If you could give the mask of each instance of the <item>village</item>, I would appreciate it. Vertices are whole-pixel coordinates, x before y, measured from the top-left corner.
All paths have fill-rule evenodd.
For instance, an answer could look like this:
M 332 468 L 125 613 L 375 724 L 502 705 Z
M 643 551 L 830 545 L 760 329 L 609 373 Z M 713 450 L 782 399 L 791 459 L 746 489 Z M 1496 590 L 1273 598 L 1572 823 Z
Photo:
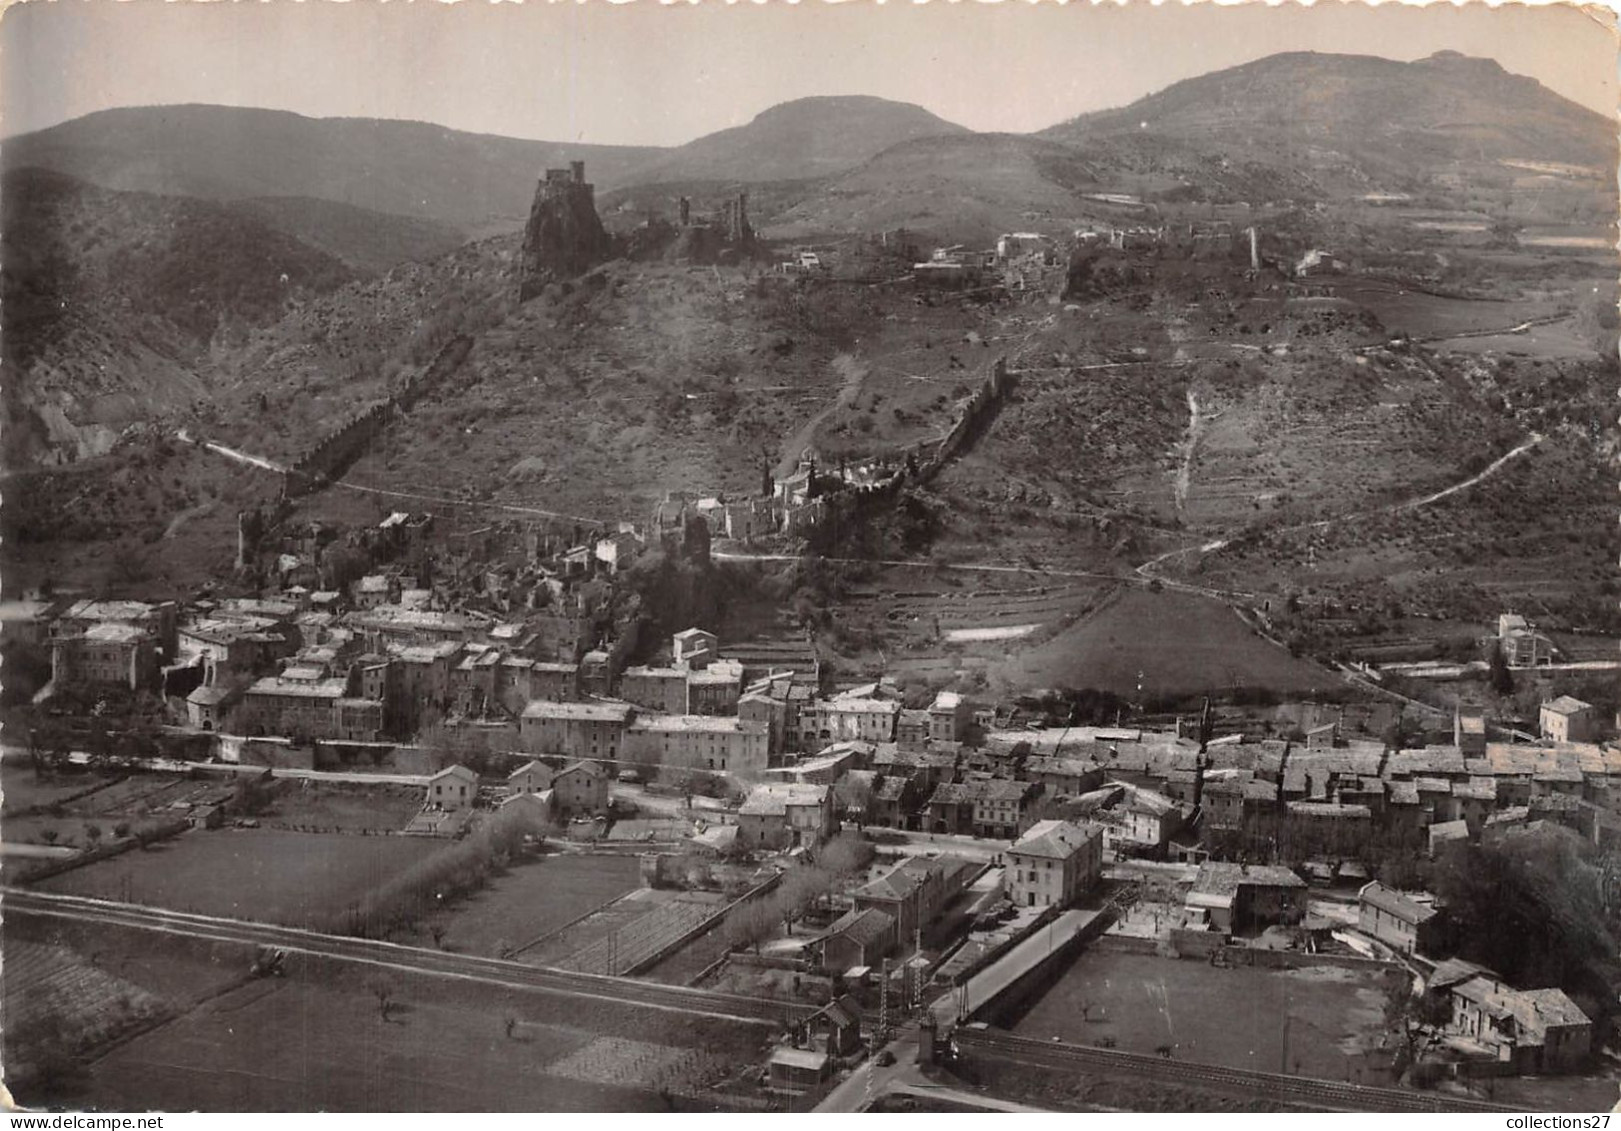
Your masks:
M 807 464 L 765 501 L 668 500 L 649 524 L 580 538 L 506 524 L 434 541 L 431 515 L 396 512 L 352 538 L 310 530 L 259 546 L 245 517 L 240 552 L 245 569 L 269 565 L 280 584 L 256 597 L 204 597 L 187 604 L 38 598 L 5 606 L 7 636 L 49 651 L 50 679 L 37 697 L 28 737 L 7 736 L 7 881 L 13 891 L 130 899 L 142 858 L 168 842 L 267 835 L 271 826 L 343 849 L 354 833 L 405 839 L 453 852 L 494 840 L 619 876 L 608 900 L 521 947 L 510 932 L 477 948 L 499 959 L 625 978 L 649 977 L 783 1004 L 799 1020 L 763 1062 L 756 1093 L 787 1105 L 834 1098 L 847 1069 L 906 1035 L 905 1064 L 950 1063 L 995 1023 L 1020 1033 L 1030 1024 L 1068 1026 L 1043 1012 L 1096 953 L 1284 970 L 1335 967 L 1352 980 L 1395 977 L 1397 1007 L 1360 1034 L 1356 1086 L 1419 1081 L 1478 1096 L 1482 1081 L 1591 1072 L 1603 1032 L 1562 989 L 1525 985 L 1455 956 L 1461 924 L 1422 879 L 1449 857 L 1551 830 L 1605 850 L 1621 837 L 1621 747 L 1597 709 L 1566 694 L 1542 702 L 1538 735 L 1503 728 L 1475 712 L 1373 736 L 1346 706 L 1319 705 L 1293 734 L 1270 734 L 1223 714 L 1078 726 L 1022 704 L 982 701 L 967 690 L 838 678 L 799 629 L 734 644 L 697 625 L 651 641 L 614 595 L 643 553 L 703 557 L 757 523 L 778 523 L 816 475 Z M 404 939 L 457 933 L 404 895 L 393 902 L 374 893 L 286 923 Z M 1547 666 L 1545 645 L 1522 617 L 1504 615 L 1495 645 L 1519 670 Z M 1175 1060 L 1192 1050 L 1123 1033 L 1089 1042 Z M 325 588 L 341 550 L 362 547 L 365 563 L 343 588 Z M 1424 1019 L 1422 1041 L 1397 1036 L 1408 1010 Z M 233 904 L 235 918 L 260 919 L 252 900 Z M 13 785 L 28 764 L 35 788 Z
M 979 130 L 865 94 L 795 97 L 681 146 L 543 142 L 402 120 L 234 118 L 244 106 L 166 108 L 133 135 L 182 138 L 193 110 L 225 115 L 196 138 L 259 138 L 265 155 L 227 147 L 159 189 L 88 143 L 32 140 L 5 297 L 37 391 L 16 406 L 0 622 L 0 844 L 7 1089 L 40 1106 L 107 1110 L 1469 1113 L 1612 1108 L 1621 1079 L 1621 711 L 1612 529 L 1614 436 L 1588 418 L 1614 385 L 1612 130 L 1526 76 L 1446 48 L 1416 61 L 1286 50 L 1029 133 Z M 1478 91 L 1511 128 L 1457 138 L 1456 105 Z M 1393 98 L 1414 108 L 1410 144 L 1386 136 Z

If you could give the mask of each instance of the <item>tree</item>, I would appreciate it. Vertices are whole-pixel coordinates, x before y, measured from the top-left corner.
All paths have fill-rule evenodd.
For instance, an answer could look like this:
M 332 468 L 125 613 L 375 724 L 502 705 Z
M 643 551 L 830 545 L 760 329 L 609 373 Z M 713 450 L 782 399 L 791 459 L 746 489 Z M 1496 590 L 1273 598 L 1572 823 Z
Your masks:
M 370 988 L 378 1003 L 381 1019 L 385 1022 L 391 1021 L 391 1014 L 396 1004 L 394 998 L 394 986 L 387 980 L 380 979 L 373 982 Z
M 1434 867 L 1433 889 L 1457 925 L 1461 956 L 1498 972 L 1510 985 L 1559 987 L 1572 995 L 1597 991 L 1601 1001 L 1614 1002 L 1600 965 L 1604 956 L 1615 954 L 1615 924 L 1605 899 L 1605 863 L 1593 846 L 1565 828 L 1547 827 L 1512 833 L 1488 844 L 1451 846 Z
M 1493 691 L 1500 695 L 1511 695 L 1514 690 L 1514 680 L 1508 665 L 1500 642 L 1494 641 L 1489 662 L 1489 683 Z
M 86 836 L 92 849 L 97 846 L 103 835 L 103 830 L 99 825 L 91 824 L 85 830 Z
M 1398 1076 L 1409 1066 L 1417 1062 L 1424 1049 L 1428 1031 L 1443 1025 L 1450 1019 L 1450 1008 L 1442 994 L 1414 993 L 1409 975 L 1398 971 L 1388 977 L 1384 1007 L 1385 1030 L 1398 1035 L 1401 1045 L 1396 1066 Z
M 48 845 L 54 845 L 59 838 L 60 834 L 57 829 L 48 827 L 42 830 L 40 834 L 41 839 Z
M 773 905 L 774 901 L 767 899 L 757 899 L 736 911 L 728 918 L 726 927 L 728 944 L 734 948 L 751 947 L 758 954 L 760 943 L 774 933 L 778 922 L 778 914 Z

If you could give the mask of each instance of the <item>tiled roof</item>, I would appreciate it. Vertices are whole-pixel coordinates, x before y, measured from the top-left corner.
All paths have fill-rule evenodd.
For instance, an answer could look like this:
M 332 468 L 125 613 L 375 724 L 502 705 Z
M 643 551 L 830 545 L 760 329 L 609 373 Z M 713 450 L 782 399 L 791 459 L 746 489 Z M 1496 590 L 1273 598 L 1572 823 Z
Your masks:
M 1102 836 L 1098 830 L 1058 820 L 1043 820 L 1032 826 L 1010 849 L 1012 853 L 1055 859 L 1066 859 L 1085 848 L 1088 843 Z
M 1434 907 L 1414 901 L 1400 892 L 1374 881 L 1364 886 L 1360 893 L 1360 899 L 1364 902 L 1413 925 L 1423 924 L 1436 916 L 1437 912 Z

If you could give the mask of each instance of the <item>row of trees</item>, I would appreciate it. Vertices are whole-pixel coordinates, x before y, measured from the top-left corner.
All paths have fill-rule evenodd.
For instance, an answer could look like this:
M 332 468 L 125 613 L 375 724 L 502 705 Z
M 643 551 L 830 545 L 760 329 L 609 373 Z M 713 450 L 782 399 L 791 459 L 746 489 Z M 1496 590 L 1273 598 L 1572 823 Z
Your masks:
M 510 807 L 500 810 L 464 838 L 423 859 L 378 888 L 345 913 L 339 926 L 347 933 L 367 937 L 384 937 L 393 931 L 410 927 L 431 910 L 479 890 L 523 850 L 525 837 L 544 834 L 548 829 L 530 813 Z
M 778 886 L 767 895 L 737 910 L 726 922 L 727 940 L 734 949 L 753 947 L 757 953 L 760 944 L 775 934 L 779 926 L 791 934 L 795 922 L 834 892 L 840 890 L 872 860 L 873 846 L 858 833 L 843 833 L 812 854 L 808 854 L 799 866 L 784 874 Z

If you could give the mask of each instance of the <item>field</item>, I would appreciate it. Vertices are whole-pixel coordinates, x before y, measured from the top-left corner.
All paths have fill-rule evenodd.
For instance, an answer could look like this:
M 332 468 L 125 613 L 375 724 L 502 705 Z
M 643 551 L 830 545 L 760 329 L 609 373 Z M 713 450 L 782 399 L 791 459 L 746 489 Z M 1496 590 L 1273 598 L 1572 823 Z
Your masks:
M 73 1073 L 51 1085 L 49 1095 L 40 1095 L 41 1082 L 30 1078 L 29 1063 L 75 1056 L 159 1018 L 175 1015 L 242 980 L 252 956 L 245 949 L 143 931 L 110 928 L 61 919 L 7 915 L 1 927 L 5 960 L 0 969 L 4 990 L 4 1055 L 8 1084 L 23 1103 L 59 1103 L 82 1108 L 89 1102 L 82 1073 Z
M 163 1012 L 164 1001 L 67 947 L 10 939 L 5 947 L 3 1004 L 7 1036 L 18 1044 L 8 1047 L 6 1060 L 13 1073 L 45 1049 L 79 1041 L 100 1042 Z
M 1267 687 L 1284 694 L 1322 690 L 1341 684 L 1338 676 L 1310 662 L 1296 658 L 1254 633 L 1229 608 L 1214 600 L 1191 595 L 1127 588 L 1113 601 L 1049 641 L 1017 654 L 993 668 L 993 677 L 1011 686 L 1091 688 L 1134 695 L 1140 683 L 1144 697 L 1171 696 L 1209 690 Z
M 120 1110 L 537 1111 L 656 1111 L 669 1109 L 660 1089 L 686 1095 L 763 1055 L 764 1030 L 546 995 L 514 994 L 420 979 L 395 988 L 395 1007 L 384 1021 L 375 995 L 349 970 L 334 981 L 308 982 L 295 973 L 285 981 L 254 981 L 216 998 L 182 1018 L 118 1047 L 94 1066 L 92 1093 L 98 1104 Z
M 638 859 L 628 855 L 548 855 L 517 865 L 494 879 L 487 887 L 427 920 L 409 937 L 401 937 L 398 941 L 432 946 L 432 931 L 442 930 L 441 947 L 464 953 L 498 956 L 501 950 L 520 948 L 554 932 L 608 902 L 637 889 L 639 884 Z M 527 953 L 513 956 L 530 960 Z
M 67 802 L 72 797 L 105 787 L 112 779 L 92 774 L 37 774 L 20 759 L 0 758 L 0 813 L 9 818 L 26 810 Z
M 193 831 L 144 851 L 134 851 L 53 877 L 39 885 L 44 890 L 132 902 L 185 911 L 298 926 L 319 926 L 406 867 L 443 846 L 428 839 L 291 833 L 264 829 L 234 830 Z
M 401 785 L 357 784 L 288 780 L 277 782 L 269 812 L 258 815 L 261 825 L 267 827 L 294 827 L 329 832 L 398 832 L 422 807 L 421 787 Z
M 1205 963 L 1118 952 L 1096 950 L 1083 954 L 1013 1027 L 1021 1035 L 1088 1045 L 1110 1037 L 1121 1050 L 1148 1053 L 1169 1044 L 1176 1059 L 1243 1068 L 1381 1085 L 1389 1083 L 1390 1050 L 1384 1050 L 1384 973 L 1325 966 L 1283 971 L 1248 968 L 1214 968 Z

